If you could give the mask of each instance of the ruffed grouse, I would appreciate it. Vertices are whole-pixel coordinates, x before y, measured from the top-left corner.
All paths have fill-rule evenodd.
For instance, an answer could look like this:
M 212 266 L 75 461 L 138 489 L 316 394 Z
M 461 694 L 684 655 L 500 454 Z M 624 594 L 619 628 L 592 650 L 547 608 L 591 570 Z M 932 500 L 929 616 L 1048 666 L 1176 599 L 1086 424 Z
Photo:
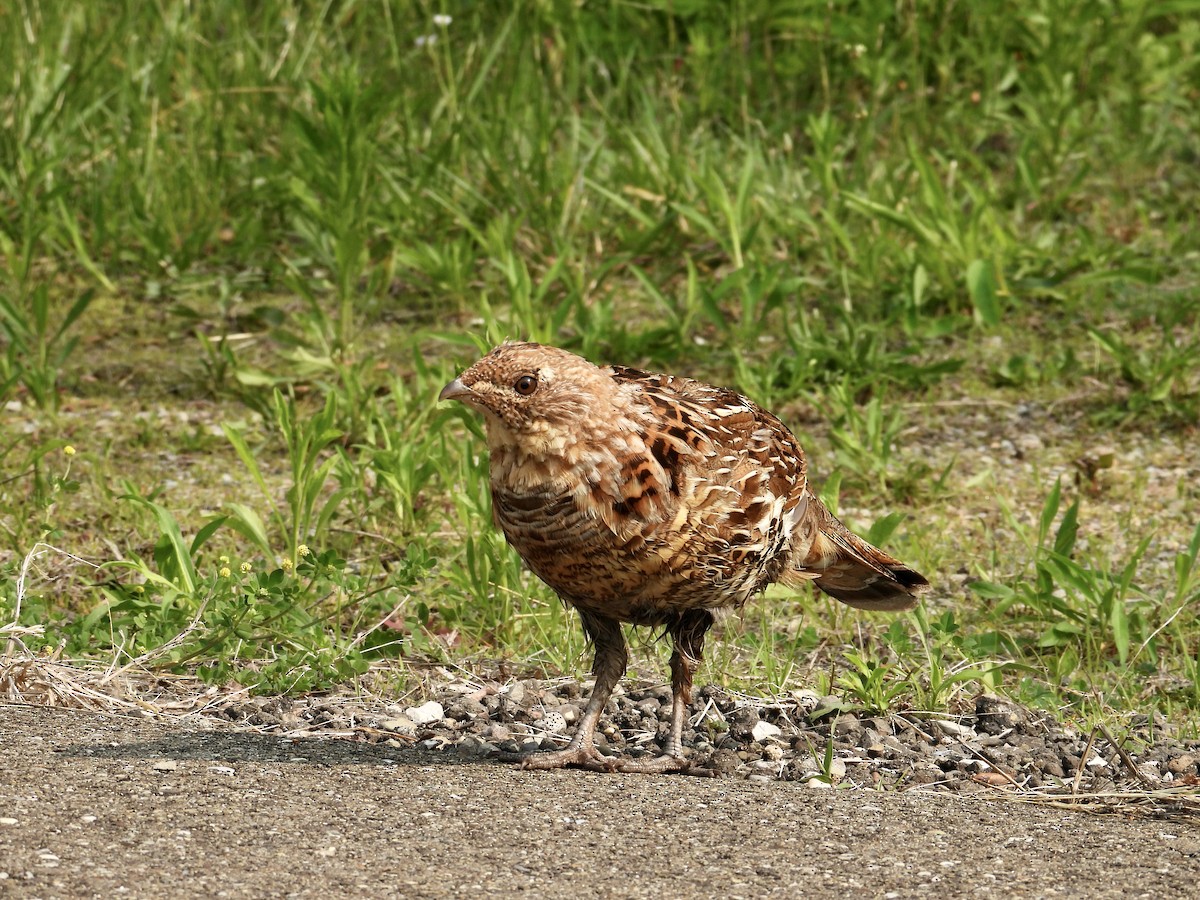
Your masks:
M 908 610 L 929 586 L 924 577 L 850 532 L 819 500 L 807 483 L 805 454 L 793 435 L 776 417 L 739 394 L 692 380 L 616 366 L 602 368 L 564 350 L 539 344 L 508 342 L 494 349 L 441 390 L 439 400 L 457 399 L 485 414 L 494 520 L 529 567 L 578 613 L 595 650 L 595 684 L 577 730 L 566 749 L 520 756 L 526 768 L 545 769 L 572 765 L 612 771 L 663 772 L 688 770 L 680 741 L 695 670 L 701 660 L 704 637 L 720 610 L 740 607 L 774 581 L 793 586 L 809 581 L 841 602 L 867 610 Z M 671 730 L 662 756 L 652 759 L 614 759 L 600 755 L 593 743 L 594 729 L 615 684 L 625 674 L 628 656 L 620 622 L 663 627 L 673 637 Z

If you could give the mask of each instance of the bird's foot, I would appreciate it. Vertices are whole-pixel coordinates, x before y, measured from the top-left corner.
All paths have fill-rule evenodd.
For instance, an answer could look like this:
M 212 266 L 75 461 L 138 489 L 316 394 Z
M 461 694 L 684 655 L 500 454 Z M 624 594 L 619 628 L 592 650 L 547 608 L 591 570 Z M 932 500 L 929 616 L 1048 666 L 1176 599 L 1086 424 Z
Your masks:
M 616 772 L 620 760 L 604 756 L 593 747 L 568 748 L 562 750 L 550 751 L 537 751 L 522 753 L 500 753 L 496 755 L 503 761 L 519 763 L 520 768 L 527 770 L 548 770 L 569 767 L 576 767 L 599 772 Z
M 684 757 L 664 754 L 653 758 L 647 757 L 632 759 L 623 759 L 617 762 L 616 771 L 622 773 L 653 774 L 664 774 L 675 773 L 699 777 L 716 777 L 718 773 L 715 770 L 696 765 Z

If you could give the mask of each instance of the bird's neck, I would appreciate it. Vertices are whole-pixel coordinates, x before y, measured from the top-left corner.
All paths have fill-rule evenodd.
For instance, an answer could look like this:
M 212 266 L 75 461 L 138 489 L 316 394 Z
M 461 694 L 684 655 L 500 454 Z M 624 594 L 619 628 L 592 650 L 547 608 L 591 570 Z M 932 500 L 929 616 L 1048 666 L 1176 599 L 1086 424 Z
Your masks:
M 488 429 L 491 477 L 494 486 L 520 493 L 555 493 L 610 481 L 618 477 L 624 457 L 632 442 L 644 447 L 638 435 L 636 423 L 619 416 L 612 420 L 600 421 L 592 419 L 576 428 L 551 427 L 527 430 L 518 435 L 502 425 Z

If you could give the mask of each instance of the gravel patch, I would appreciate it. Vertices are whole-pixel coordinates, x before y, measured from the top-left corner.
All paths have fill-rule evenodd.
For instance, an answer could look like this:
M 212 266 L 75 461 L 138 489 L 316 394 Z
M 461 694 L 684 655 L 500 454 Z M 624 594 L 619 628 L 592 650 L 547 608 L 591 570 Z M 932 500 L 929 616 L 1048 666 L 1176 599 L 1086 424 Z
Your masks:
M 1200 742 L 1174 738 L 1166 722 L 1133 716 L 1119 739 L 1106 729 L 1086 732 L 997 696 L 980 694 L 970 712 L 956 716 L 905 712 L 877 716 L 843 709 L 838 699 L 800 690 L 767 702 L 709 685 L 697 692 L 684 735 L 685 754 L 720 776 L 762 782 L 795 781 L 820 789 L 834 785 L 896 789 L 919 787 L 958 792 L 991 790 L 1101 795 L 1135 789 L 1145 792 L 1188 788 L 1200 795 Z M 344 696 L 252 699 L 226 703 L 212 712 L 224 720 L 268 732 L 323 735 L 397 748 L 483 759 L 497 753 L 555 749 L 567 743 L 582 713 L 590 683 L 530 679 L 504 683 L 455 682 L 433 689 L 429 698 L 420 703 L 388 704 Z M 658 685 L 617 689 L 602 718 L 595 738 L 601 753 L 636 757 L 657 754 L 669 726 L 670 687 Z

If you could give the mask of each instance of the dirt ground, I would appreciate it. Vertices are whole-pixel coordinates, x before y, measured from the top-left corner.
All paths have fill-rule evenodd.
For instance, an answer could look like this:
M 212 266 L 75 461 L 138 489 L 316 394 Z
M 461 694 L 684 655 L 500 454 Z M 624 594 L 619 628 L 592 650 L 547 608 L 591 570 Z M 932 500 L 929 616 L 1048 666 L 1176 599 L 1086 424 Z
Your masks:
M 333 740 L 284 738 L 197 724 L 196 730 L 128 717 L 0 704 L 0 895 L 26 898 L 214 896 L 219 897 L 403 896 L 668 897 L 858 896 L 863 897 L 1194 897 L 1200 873 L 1200 822 L 1089 813 L 974 794 L 819 789 L 796 783 L 518 771 L 502 763 Z

